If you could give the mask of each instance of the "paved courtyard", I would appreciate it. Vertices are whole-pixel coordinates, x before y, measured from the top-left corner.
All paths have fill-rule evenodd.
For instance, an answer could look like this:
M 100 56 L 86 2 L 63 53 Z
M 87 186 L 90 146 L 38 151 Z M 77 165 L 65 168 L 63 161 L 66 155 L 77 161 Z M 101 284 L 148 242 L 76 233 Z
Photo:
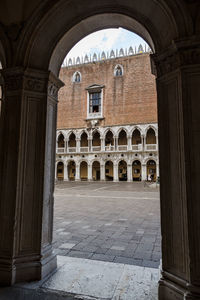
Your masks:
M 160 233 L 159 189 L 154 185 L 145 185 L 140 182 L 121 182 L 117 183 L 109 182 L 61 182 L 56 184 L 55 189 L 54 233 L 54 250 L 56 254 L 73 257 L 82 258 L 127 264 L 157 268 L 160 263 L 161 254 L 160 243 L 161 242 Z

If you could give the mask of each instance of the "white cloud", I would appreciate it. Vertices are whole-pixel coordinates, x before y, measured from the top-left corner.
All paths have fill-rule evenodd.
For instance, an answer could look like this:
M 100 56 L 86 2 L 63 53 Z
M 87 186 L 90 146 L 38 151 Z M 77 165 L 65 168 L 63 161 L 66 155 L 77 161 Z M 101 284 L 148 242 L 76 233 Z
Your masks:
M 66 58 L 67 59 L 80 56 L 80 57 L 84 56 L 83 57 L 87 54 L 99 53 L 103 51 L 109 51 L 112 49 L 117 49 L 124 48 L 132 46 L 136 46 L 138 47 L 140 43 L 145 44 L 145 42 L 142 38 L 135 34 L 129 31 L 122 28 L 114 28 L 110 29 L 107 29 L 98 31 L 91 34 L 87 36 L 80 41 L 71 49 Z

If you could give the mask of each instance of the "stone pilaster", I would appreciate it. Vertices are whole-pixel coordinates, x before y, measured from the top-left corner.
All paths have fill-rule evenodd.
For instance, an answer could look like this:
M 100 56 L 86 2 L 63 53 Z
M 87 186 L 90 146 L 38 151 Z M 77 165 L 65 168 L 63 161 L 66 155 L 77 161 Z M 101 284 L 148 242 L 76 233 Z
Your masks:
M 147 179 L 147 168 L 146 164 L 142 164 L 141 168 L 142 168 L 141 172 L 142 170 L 141 178 L 142 176 L 142 181 L 146 181 Z
M 100 180 L 102 181 L 105 181 L 105 162 L 102 162 L 100 166 L 100 178 L 101 176 Z
M 113 166 L 113 171 L 114 175 L 113 180 L 114 182 L 118 182 L 119 181 L 118 168 L 118 163 L 114 163 Z
M 92 164 L 88 164 L 88 181 L 92 181 L 93 180 L 92 175 Z
M 105 138 L 101 138 L 101 151 L 104 152 L 105 150 Z
M 65 162 L 64 164 L 64 181 L 69 181 L 68 170 L 67 164 Z
M 0 285 L 10 285 L 20 281 L 39 280 L 43 278 L 56 268 L 56 259 L 52 252 L 52 234 L 54 177 L 55 171 L 56 127 L 57 103 L 57 95 L 59 88 L 64 84 L 52 74 L 44 71 L 17 68 L 3 70 L 2 74 L 4 85 L 5 100 L 2 106 L 1 128 L 0 161 L 0 173 L 5 175 L 1 177 L 0 186 L 0 226 L 1 230 L 0 239 Z
M 127 180 L 128 182 L 132 182 L 133 180 L 132 169 L 132 165 L 133 164 L 129 163 L 127 165 Z
M 79 153 L 80 153 L 80 138 L 76 138 L 76 152 Z
M 152 55 L 153 64 L 156 68 L 157 80 L 159 126 L 160 172 L 161 182 L 160 186 L 161 200 L 161 220 L 162 242 L 162 277 L 159 284 L 159 300 L 183 299 L 187 300 L 200 299 L 200 229 L 200 204 L 199 197 L 200 191 L 199 187 L 200 177 L 200 161 L 199 157 L 200 149 L 200 51 L 200 45 L 194 38 L 190 40 L 184 40 L 174 43 L 170 49 L 161 55 Z
M 132 136 L 130 135 L 129 134 L 127 138 L 128 140 L 128 151 L 131 151 L 132 149 Z
M 80 181 L 80 164 L 78 163 L 76 163 L 76 170 L 75 177 L 75 181 Z

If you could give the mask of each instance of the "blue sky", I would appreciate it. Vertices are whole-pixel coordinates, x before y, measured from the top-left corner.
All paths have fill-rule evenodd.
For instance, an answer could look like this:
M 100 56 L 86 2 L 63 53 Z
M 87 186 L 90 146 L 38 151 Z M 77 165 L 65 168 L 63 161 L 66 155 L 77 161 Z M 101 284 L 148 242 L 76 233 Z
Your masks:
M 66 57 L 67 59 L 80 56 L 80 57 L 85 55 L 86 54 L 101 53 L 99 52 L 105 51 L 109 51 L 112 49 L 114 50 L 122 48 L 128 48 L 132 46 L 134 50 L 136 46 L 137 48 L 141 43 L 143 46 L 148 44 L 141 38 L 141 37 L 129 31 L 122 28 L 115 28 L 111 29 L 107 29 L 98 31 L 91 34 L 87 36 L 77 43 L 71 50 Z

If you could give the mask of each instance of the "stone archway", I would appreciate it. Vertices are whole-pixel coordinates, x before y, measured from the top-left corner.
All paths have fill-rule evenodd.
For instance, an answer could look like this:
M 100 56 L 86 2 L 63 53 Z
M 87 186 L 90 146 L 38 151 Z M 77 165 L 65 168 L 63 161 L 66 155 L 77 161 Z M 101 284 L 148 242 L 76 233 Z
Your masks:
M 80 164 L 80 180 L 83 181 L 87 181 L 88 179 L 88 165 L 86 161 L 82 161 Z
M 64 166 L 63 162 L 58 162 L 57 165 L 57 179 L 60 180 L 64 180 Z
M 113 181 L 114 177 L 114 169 L 113 162 L 109 160 L 107 162 L 106 160 L 105 167 L 105 177 L 106 181 Z
M 92 177 L 94 181 L 99 181 L 101 177 L 101 169 L 100 162 L 98 161 L 94 161 L 92 164 Z
M 118 164 L 118 173 L 119 181 L 127 181 L 127 162 L 123 160 L 120 160 Z
M 57 93 L 62 84 L 57 77 L 63 58 L 72 46 L 83 37 L 93 31 L 104 28 L 122 26 L 139 34 L 151 45 L 154 53 L 152 57 L 152 68 L 157 77 L 159 131 L 161 178 L 161 201 L 163 269 L 159 292 L 160 299 L 198 299 L 200 295 L 200 283 L 199 234 L 196 229 L 200 227 L 199 196 L 200 164 L 198 159 L 200 150 L 199 141 L 199 103 L 196 99 L 200 92 L 199 76 L 200 72 L 199 38 L 195 34 L 196 25 L 193 21 L 186 6 L 187 1 L 169 0 L 149 0 L 147 5 L 146 0 L 131 0 L 107 1 L 96 2 L 89 0 L 83 1 L 77 0 L 72 2 L 61 0 L 47 5 L 44 1 L 24 24 L 24 28 L 18 33 L 21 38 L 17 41 L 5 35 L 0 50 L 0 56 L 3 60 L 4 69 L 2 73 L 4 83 L 5 101 L 2 106 L 1 125 L 1 139 L 6 141 L 1 147 L 1 161 L 0 166 L 3 176 L 0 186 L 1 199 L 0 220 L 1 235 L 0 240 L 0 283 L 9 285 L 24 280 L 36 280 L 44 277 L 56 268 L 56 260 L 52 252 L 53 181 L 54 177 L 55 140 Z M 77 9 L 73 9 L 75 2 Z

